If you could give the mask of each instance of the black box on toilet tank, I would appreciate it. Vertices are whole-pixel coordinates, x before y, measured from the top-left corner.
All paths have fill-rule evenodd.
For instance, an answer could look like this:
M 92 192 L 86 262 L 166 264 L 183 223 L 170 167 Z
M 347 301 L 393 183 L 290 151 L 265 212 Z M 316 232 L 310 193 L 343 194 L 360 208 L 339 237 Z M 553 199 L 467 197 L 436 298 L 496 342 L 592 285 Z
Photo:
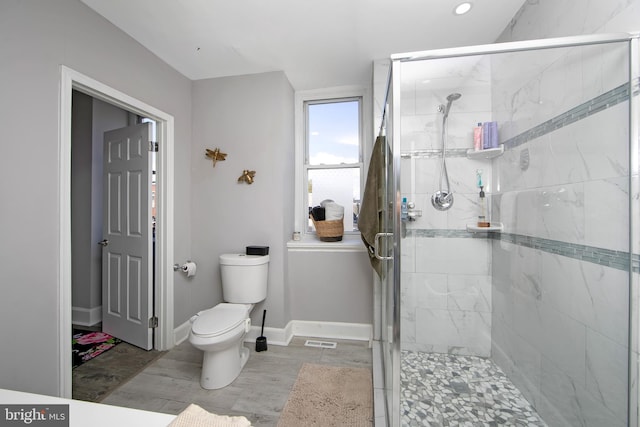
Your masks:
M 259 255 L 264 256 L 269 254 L 269 247 L 267 246 L 247 246 L 246 249 L 246 255 Z

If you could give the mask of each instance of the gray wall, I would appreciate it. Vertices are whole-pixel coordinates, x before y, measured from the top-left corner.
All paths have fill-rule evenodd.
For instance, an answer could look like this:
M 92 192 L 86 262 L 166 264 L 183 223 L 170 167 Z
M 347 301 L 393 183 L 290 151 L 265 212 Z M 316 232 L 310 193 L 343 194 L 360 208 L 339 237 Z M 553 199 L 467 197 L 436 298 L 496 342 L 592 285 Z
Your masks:
M 7 344 L 0 347 L 0 387 L 55 395 L 60 387 L 57 333 L 60 242 L 58 236 L 60 201 L 58 183 L 60 64 L 65 65 L 175 116 L 175 234 L 174 249 L 177 260 L 190 258 L 190 200 L 191 82 L 77 0 L 42 1 L 30 0 L 5 0 L 0 3 L 0 55 L 3 64 L 0 68 L 0 114 L 3 132 L 3 154 L 0 158 L 0 194 L 4 202 L 0 215 L 0 231 L 4 244 L 0 245 L 0 284 L 3 296 L 0 300 L 0 341 Z M 185 290 L 182 277 L 176 277 L 175 292 L 178 298 Z
M 293 90 L 282 71 L 262 74 L 195 81 L 193 85 L 193 140 L 192 167 L 193 195 L 191 219 L 194 232 L 193 247 L 194 259 L 198 264 L 198 273 L 188 285 L 189 290 L 185 307 L 207 308 L 222 300 L 218 256 L 223 253 L 244 252 L 246 245 L 265 245 L 270 247 L 268 295 L 266 301 L 253 310 L 253 323 L 261 322 L 262 306 L 268 310 L 267 325 L 274 327 L 284 327 L 290 319 L 289 310 L 285 303 L 286 260 L 285 245 L 293 230 L 293 183 L 294 179 Z M 205 155 L 206 148 L 213 150 L 217 148 L 228 154 L 226 160 L 213 165 Z M 251 185 L 236 182 L 244 169 L 256 170 L 255 181 Z M 195 313 L 185 311 L 184 320 Z M 181 304 L 176 303 L 176 313 Z
M 250 244 L 270 246 L 271 260 L 267 301 L 254 309 L 254 323 L 259 323 L 262 306 L 269 310 L 266 323 L 273 327 L 284 327 L 292 318 L 292 307 L 310 302 L 310 295 L 300 288 L 290 297 L 289 268 L 286 245 L 293 231 L 294 159 L 294 91 L 282 72 L 191 82 L 78 0 L 5 0 L 0 3 L 0 114 L 3 131 L 4 156 L 0 156 L 0 195 L 5 202 L 0 213 L 0 230 L 4 244 L 0 245 L 0 285 L 4 295 L 0 299 L 0 341 L 12 344 L 0 346 L 0 387 L 53 395 L 58 394 L 60 378 L 57 327 L 60 305 L 58 300 L 60 247 L 58 232 L 60 205 L 58 150 L 60 65 L 64 65 L 171 115 L 175 118 L 175 141 L 174 248 L 175 263 L 191 259 L 198 263 L 198 275 L 189 279 L 180 273 L 174 276 L 174 326 L 181 326 L 192 315 L 221 301 L 218 254 L 241 251 Z M 342 298 L 353 298 L 360 308 L 357 315 L 348 312 L 351 305 L 345 302 L 346 313 L 338 314 L 330 297 L 324 300 L 327 308 L 318 307 L 318 320 L 366 322 L 370 316 L 365 304 L 371 272 L 355 261 L 354 265 L 367 279 L 356 281 L 362 293 L 352 292 Z M 213 168 L 204 151 L 218 147 L 229 156 Z M 257 171 L 254 185 L 236 183 L 244 168 Z M 297 271 L 305 271 L 306 258 L 296 265 Z M 324 268 L 331 268 L 331 259 Z
M 291 317 L 296 320 L 317 321 L 325 321 L 369 324 L 373 324 L 373 275 L 368 256 L 364 251 L 354 252 L 298 251 L 290 249 L 288 254 L 289 260 L 289 293 L 288 297 L 291 303 Z

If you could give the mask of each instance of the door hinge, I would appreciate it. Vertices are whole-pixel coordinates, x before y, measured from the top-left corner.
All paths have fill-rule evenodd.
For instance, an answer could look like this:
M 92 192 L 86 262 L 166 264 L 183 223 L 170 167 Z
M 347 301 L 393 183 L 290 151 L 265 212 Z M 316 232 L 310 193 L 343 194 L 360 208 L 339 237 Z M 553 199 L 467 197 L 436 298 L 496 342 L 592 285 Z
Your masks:
M 150 318 L 149 319 L 149 328 L 157 328 L 158 326 L 158 317 L 154 316 Z
M 158 142 L 149 141 L 149 151 L 152 152 L 158 152 L 159 147 L 158 146 Z

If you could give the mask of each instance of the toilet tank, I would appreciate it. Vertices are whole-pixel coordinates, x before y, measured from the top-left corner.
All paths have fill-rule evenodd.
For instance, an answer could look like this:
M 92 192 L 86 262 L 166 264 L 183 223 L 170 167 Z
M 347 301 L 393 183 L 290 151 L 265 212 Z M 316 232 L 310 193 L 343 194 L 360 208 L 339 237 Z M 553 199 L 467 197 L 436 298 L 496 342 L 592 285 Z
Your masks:
M 266 298 L 267 290 L 269 256 L 250 255 L 242 254 L 222 254 L 219 258 L 221 270 L 223 297 L 226 302 L 247 304 L 260 302 Z

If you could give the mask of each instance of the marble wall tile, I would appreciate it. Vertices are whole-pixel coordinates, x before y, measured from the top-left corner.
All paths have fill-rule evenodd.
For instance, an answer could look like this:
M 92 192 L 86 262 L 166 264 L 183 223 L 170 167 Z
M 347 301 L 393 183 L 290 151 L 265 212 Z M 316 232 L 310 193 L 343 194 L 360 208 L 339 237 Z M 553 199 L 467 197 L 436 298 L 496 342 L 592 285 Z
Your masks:
M 622 251 L 629 251 L 629 245 L 629 179 L 623 177 L 584 182 L 585 237 L 584 243 L 590 246 Z
M 542 363 L 541 388 L 542 398 L 536 408 L 549 426 L 583 426 L 588 427 L 609 426 L 622 427 L 627 423 L 622 421 L 599 401 L 581 387 L 580 387 L 551 361 L 543 356 Z
M 628 166 L 629 151 L 628 144 L 629 125 L 628 114 L 628 102 L 622 102 L 569 126 L 572 132 L 570 136 L 574 138 L 576 142 L 579 156 L 585 165 L 587 177 L 591 180 L 627 176 L 629 171 Z
M 443 238 L 416 238 L 416 271 L 419 272 L 448 274 L 448 273 L 486 275 L 490 270 L 490 243 L 485 239 Z
M 446 212 L 447 224 L 447 229 L 453 229 L 464 230 L 468 224 L 474 225 L 477 224 L 480 207 L 478 194 L 462 193 L 454 192 L 454 208 L 453 208 Z
M 446 308 L 450 310 L 459 311 L 473 311 L 478 312 L 491 313 L 491 276 L 463 275 L 449 275 L 448 279 L 447 296 L 448 296 Z
M 439 139 L 439 127 L 435 126 L 438 118 L 435 110 L 432 115 L 410 115 L 402 116 L 401 123 L 401 152 L 409 152 L 413 150 L 420 150 L 434 148 L 439 148 L 435 144 Z
M 539 192 L 539 202 L 538 211 L 541 215 L 540 217 L 541 221 L 537 236 L 565 242 L 576 243 L 584 243 L 584 188 L 583 184 L 569 184 L 553 187 L 547 187 Z
M 435 310 L 425 309 L 416 309 L 416 342 L 441 346 L 446 346 L 448 351 L 458 354 L 473 354 L 485 357 L 489 356 L 491 343 L 491 319 L 490 314 L 466 311 Z
M 400 266 L 401 272 L 416 272 L 416 237 L 408 235 L 402 238 L 401 243 Z
M 525 190 L 517 192 L 515 200 L 515 226 L 513 231 L 505 230 L 513 233 L 531 236 L 535 236 L 540 234 L 541 224 L 541 217 L 540 208 L 542 204 L 540 191 L 536 190 Z
M 545 313 L 544 308 L 539 301 L 533 299 L 528 296 L 513 290 L 511 294 L 511 302 L 515 308 L 513 311 L 513 330 L 518 335 L 540 351 L 545 344 L 546 340 L 545 334 L 546 330 L 544 322 L 544 317 Z
M 412 165 L 412 172 L 407 172 L 407 181 L 403 180 L 401 184 L 403 192 L 408 191 L 412 188 L 415 193 L 423 194 L 431 196 L 432 193 L 438 189 L 441 166 L 441 160 L 434 158 L 416 158 Z M 423 216 L 426 216 L 436 210 L 430 206 L 423 207 Z M 408 164 L 404 159 L 402 164 Z
M 448 276 L 444 274 L 414 273 L 407 273 L 402 276 L 403 283 L 402 284 L 402 308 L 414 309 L 419 308 L 444 309 L 448 309 L 448 300 L 450 292 L 448 290 Z
M 615 43 L 617 44 L 596 45 L 583 48 L 582 55 L 582 87 L 580 91 L 582 94 L 582 103 L 602 93 L 626 82 L 628 78 L 628 45 L 625 43 Z
M 637 2 L 626 0 L 613 0 L 605 2 L 595 1 L 590 1 L 587 8 L 584 3 L 570 0 L 558 0 L 551 3 L 538 2 L 524 5 L 521 12 L 515 20 L 498 39 L 498 41 L 535 39 L 601 32 L 612 32 L 627 31 L 619 21 L 626 22 L 631 18 L 637 18 L 638 14 L 633 14 L 633 6 L 637 6 Z M 637 30 L 637 19 L 635 25 L 628 28 Z
M 551 361 L 569 377 L 573 380 L 574 385 L 584 388 L 585 384 L 585 376 L 586 368 L 585 363 L 586 341 L 586 329 L 585 325 L 576 321 L 568 316 L 564 313 L 556 310 L 545 305 L 541 305 L 541 325 L 542 337 L 540 350 L 543 355 Z
M 620 345 L 626 345 L 628 338 L 628 273 L 623 271 L 552 254 L 544 253 L 542 257 L 542 293 L 544 303 L 549 306 L 584 324 L 589 328 L 602 334 Z
M 540 398 L 541 364 L 542 354 L 527 340 L 514 333 L 510 328 L 508 324 L 498 324 L 492 323 L 492 343 L 491 358 L 498 363 L 508 376 L 523 394 L 530 403 L 535 407 Z
M 401 102 L 400 109 L 402 116 L 413 116 L 416 114 L 415 105 L 415 82 L 411 81 L 402 84 L 401 93 Z
M 521 246 L 517 246 L 508 253 L 510 262 L 509 263 L 508 279 L 510 282 L 513 292 L 521 295 L 535 302 L 539 302 L 542 298 L 542 288 L 543 284 L 541 278 L 543 253 L 541 251 Z
M 587 329 L 586 377 L 586 389 L 594 398 L 598 400 L 622 421 L 626 419 L 627 404 L 628 354 L 627 347 L 620 345 L 598 333 Z

